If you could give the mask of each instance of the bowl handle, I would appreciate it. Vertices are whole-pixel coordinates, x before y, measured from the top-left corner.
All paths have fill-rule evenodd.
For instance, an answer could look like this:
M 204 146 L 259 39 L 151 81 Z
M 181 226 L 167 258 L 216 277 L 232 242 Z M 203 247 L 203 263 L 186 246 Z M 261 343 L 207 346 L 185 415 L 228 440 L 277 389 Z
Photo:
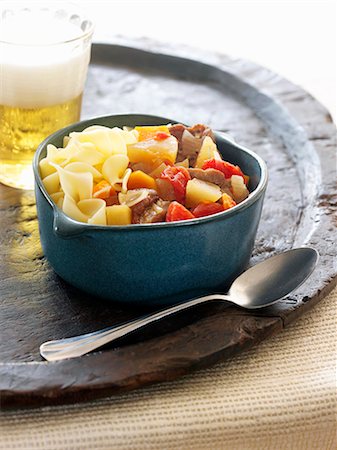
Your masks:
M 85 230 L 85 226 L 75 221 L 67 216 L 61 211 L 56 208 L 54 208 L 53 230 L 56 235 L 64 239 L 68 239 L 77 237 L 82 234 Z

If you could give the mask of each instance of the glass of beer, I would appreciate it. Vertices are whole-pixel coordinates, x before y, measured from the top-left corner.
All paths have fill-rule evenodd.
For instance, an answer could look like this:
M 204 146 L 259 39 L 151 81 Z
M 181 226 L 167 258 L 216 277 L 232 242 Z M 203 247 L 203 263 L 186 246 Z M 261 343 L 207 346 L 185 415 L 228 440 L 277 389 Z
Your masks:
M 41 141 L 53 132 L 80 119 L 82 96 L 89 62 L 93 24 L 79 11 L 79 7 L 70 3 L 56 1 L 52 4 L 48 2 L 27 2 L 23 3 L 13 2 L 1 2 L 0 7 L 0 182 L 17 188 L 33 189 L 33 174 L 31 166 L 33 155 Z

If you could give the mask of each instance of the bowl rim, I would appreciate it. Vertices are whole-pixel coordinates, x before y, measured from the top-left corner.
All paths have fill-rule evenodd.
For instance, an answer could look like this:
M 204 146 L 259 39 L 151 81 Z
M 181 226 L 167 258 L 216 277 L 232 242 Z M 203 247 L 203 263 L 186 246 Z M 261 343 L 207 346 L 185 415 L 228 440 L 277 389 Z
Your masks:
M 97 230 L 102 231 L 128 231 L 142 229 L 155 229 L 168 228 L 180 226 L 193 226 L 209 222 L 221 220 L 232 216 L 249 207 L 258 200 L 265 191 L 268 179 L 268 170 L 265 161 L 253 151 L 237 143 L 233 140 L 227 138 L 221 135 L 221 132 L 213 131 L 217 140 L 224 141 L 232 145 L 255 159 L 260 167 L 261 175 L 258 184 L 245 200 L 233 207 L 227 210 L 207 216 L 180 221 L 168 222 L 161 222 L 141 224 L 117 225 L 100 225 L 90 224 L 73 219 L 67 215 L 56 205 L 47 192 L 42 181 L 39 170 L 40 154 L 51 140 L 63 135 L 69 134 L 75 127 L 82 126 L 85 128 L 92 125 L 95 120 L 101 120 L 126 117 L 142 117 L 156 120 L 161 119 L 167 123 L 183 123 L 178 121 L 159 116 L 140 113 L 126 113 L 124 114 L 118 114 L 97 116 L 76 122 L 56 131 L 43 140 L 39 145 L 34 155 L 33 162 L 33 169 L 35 182 L 45 198 L 53 209 L 54 214 L 59 215 L 75 226 L 80 226 L 82 230 L 93 231 Z

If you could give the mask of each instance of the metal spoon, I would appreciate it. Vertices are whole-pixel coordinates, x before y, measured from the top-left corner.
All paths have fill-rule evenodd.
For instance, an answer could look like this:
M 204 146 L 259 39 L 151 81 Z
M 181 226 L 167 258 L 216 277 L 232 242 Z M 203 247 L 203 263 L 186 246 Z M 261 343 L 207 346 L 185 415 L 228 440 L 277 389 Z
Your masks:
M 104 345 L 147 325 L 170 315 L 199 304 L 214 300 L 230 302 L 247 309 L 256 309 L 271 305 L 284 297 L 294 290 L 305 281 L 315 268 L 318 258 L 318 252 L 310 247 L 293 249 L 272 257 L 250 268 L 239 276 L 233 283 L 227 295 L 221 294 L 213 294 L 189 300 L 157 312 L 120 325 L 110 327 L 94 332 L 69 338 L 45 342 L 40 347 L 40 355 L 48 361 L 53 361 L 81 356 Z

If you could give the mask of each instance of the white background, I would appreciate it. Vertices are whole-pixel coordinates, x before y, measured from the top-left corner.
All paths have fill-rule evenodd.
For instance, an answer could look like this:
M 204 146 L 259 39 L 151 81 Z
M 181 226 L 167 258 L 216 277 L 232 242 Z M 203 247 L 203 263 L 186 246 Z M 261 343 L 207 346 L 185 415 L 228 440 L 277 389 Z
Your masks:
M 246 58 L 268 67 L 309 91 L 328 108 L 336 121 L 336 84 L 337 38 L 337 10 L 335 1 L 273 0 L 268 1 L 216 0 L 202 1 L 181 0 L 133 1 L 129 0 L 107 1 L 99 0 L 76 2 L 84 6 L 96 25 L 94 40 L 101 40 L 108 36 L 119 35 L 138 37 L 145 36 L 166 42 L 175 42 L 220 52 L 236 57 Z
M 337 7 L 336 0 L 250 0 L 169 0 L 110 0 L 80 1 L 72 0 L 72 2 L 85 9 L 96 25 L 94 40 L 99 41 L 119 35 L 134 37 L 147 37 L 166 42 L 181 43 L 200 48 L 217 51 L 235 57 L 246 58 L 265 66 L 287 78 L 309 91 L 328 108 L 336 121 L 337 117 L 336 104 L 337 90 L 336 83 L 337 47 Z M 29 6 L 38 0 L 20 0 Z M 52 2 L 44 0 L 44 4 Z

